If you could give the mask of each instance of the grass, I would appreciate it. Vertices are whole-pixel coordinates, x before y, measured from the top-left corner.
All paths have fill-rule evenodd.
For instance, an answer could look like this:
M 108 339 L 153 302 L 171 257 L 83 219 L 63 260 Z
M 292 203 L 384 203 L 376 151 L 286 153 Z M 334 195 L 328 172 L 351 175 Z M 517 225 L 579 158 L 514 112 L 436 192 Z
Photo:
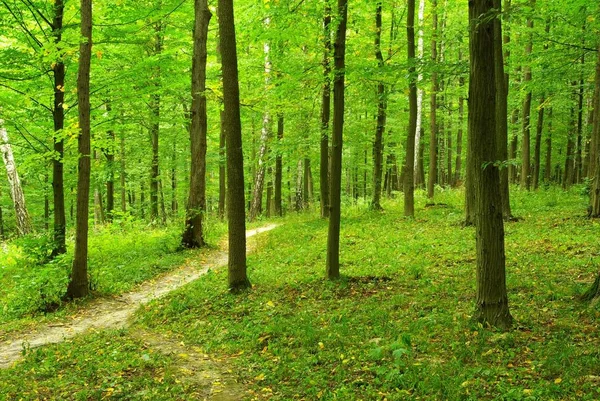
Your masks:
M 383 213 L 367 211 L 366 206 L 346 206 L 342 222 L 342 280 L 334 283 L 324 280 L 327 223 L 314 215 L 288 216 L 281 227 L 260 236 L 259 251 L 248 259 L 252 290 L 236 297 L 226 291 L 226 272 L 218 269 L 160 300 L 151 303 L 138 311 L 132 332 L 141 328 L 169 335 L 222 361 L 248 389 L 248 400 L 398 400 L 411 399 L 444 400 L 590 400 L 600 399 L 600 336 L 598 330 L 600 307 L 576 299 L 594 280 L 599 259 L 597 234 L 600 222 L 584 218 L 587 201 L 578 188 L 568 192 L 552 188 L 534 193 L 513 191 L 513 212 L 524 220 L 506 225 L 507 278 L 511 311 L 516 320 L 514 330 L 503 333 L 471 323 L 470 316 L 474 306 L 475 278 L 474 228 L 462 228 L 462 192 L 447 191 L 436 194 L 436 202 L 446 204 L 427 208 L 423 193 L 417 193 L 416 219 L 403 219 L 401 201 L 386 201 Z M 30 353 L 22 364 L 0 373 L 0 388 L 17 388 L 31 370 L 43 365 L 49 374 L 26 380 L 32 394 L 50 387 L 54 392 L 48 399 L 64 399 L 57 395 L 72 388 L 71 399 L 87 394 L 76 383 L 90 380 L 81 363 L 71 363 L 67 380 L 64 366 L 52 355 L 70 355 L 102 369 L 95 380 L 114 382 L 121 395 L 87 395 L 89 399 L 156 399 L 127 391 L 129 386 L 143 387 L 147 376 L 134 376 L 126 383 L 119 380 L 129 357 L 134 368 L 146 350 L 124 331 L 111 335 L 113 345 L 129 344 L 131 349 L 117 365 L 93 352 L 105 348 L 106 336 L 95 334 Z M 189 399 L 195 390 L 192 383 L 184 383 L 166 400 Z M 174 369 L 175 363 L 164 356 L 162 369 Z

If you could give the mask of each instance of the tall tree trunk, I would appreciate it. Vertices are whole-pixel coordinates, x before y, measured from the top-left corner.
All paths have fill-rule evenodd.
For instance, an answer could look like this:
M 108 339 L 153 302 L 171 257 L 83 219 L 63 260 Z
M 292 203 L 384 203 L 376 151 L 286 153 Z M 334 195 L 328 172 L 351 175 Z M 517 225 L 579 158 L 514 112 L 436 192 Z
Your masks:
M 159 182 L 160 178 L 159 173 L 159 143 L 160 121 L 161 96 L 159 91 L 161 86 L 160 82 L 161 76 L 161 70 L 160 65 L 157 65 L 153 74 L 153 79 L 156 92 L 151 95 L 150 105 L 151 113 L 151 125 L 150 132 L 152 151 L 152 156 L 150 176 L 150 217 L 153 222 L 157 222 L 159 217 Z M 154 55 L 160 55 L 162 51 L 162 25 L 159 21 L 155 26 L 155 34 Z
M 330 59 L 329 55 L 331 51 L 331 35 L 330 31 L 331 17 L 331 11 L 328 0 L 327 1 L 323 23 L 324 30 L 323 51 L 323 79 L 322 98 L 321 121 L 320 161 L 320 195 L 321 217 L 328 218 L 330 214 L 330 181 L 329 177 L 330 173 L 329 158 L 329 132 L 331 100 L 331 81 L 330 76 L 331 72 Z M 277 195 L 276 197 L 276 210 L 277 208 Z
M 311 171 L 311 166 L 309 158 L 305 157 L 303 164 L 304 169 L 303 178 L 303 194 L 304 192 L 303 201 L 303 210 L 309 210 L 311 201 L 310 181 Z
M 583 167 L 582 153 L 583 133 L 583 116 L 584 94 L 585 83 L 584 74 L 585 60 L 585 56 L 582 56 L 581 59 L 582 69 L 579 83 L 578 98 L 577 128 L 577 135 L 576 144 L 577 148 L 575 158 L 574 178 L 574 182 L 578 183 L 582 181 Z
M 226 137 L 224 115 L 224 111 L 221 109 L 220 114 L 219 157 L 219 200 L 218 213 L 220 220 L 225 218 L 226 209 L 225 204 L 226 206 Z
M 219 27 L 222 58 L 224 108 L 227 149 L 227 206 L 229 237 L 228 282 L 230 291 L 235 292 L 251 287 L 247 274 L 246 263 L 245 208 L 244 179 L 240 109 L 239 87 L 233 0 L 218 0 Z
M 509 163 L 508 170 L 509 179 L 510 183 L 516 184 L 518 176 L 517 166 L 515 166 L 513 162 L 517 161 L 518 137 L 518 130 L 517 126 L 519 118 L 519 109 L 517 108 L 513 110 L 511 117 L 511 125 L 513 126 L 512 137 L 510 141 L 508 152 L 508 156 L 511 163 Z
M 181 245 L 186 248 L 198 248 L 205 245 L 203 233 L 203 215 L 206 209 L 206 163 L 207 141 L 207 111 L 205 89 L 206 91 L 206 72 L 208 27 L 212 15 L 208 7 L 207 0 L 194 0 L 195 20 L 193 38 L 194 42 L 192 66 L 192 81 L 191 86 L 192 94 L 190 138 L 191 152 L 190 183 L 188 201 L 186 207 L 186 220 Z
M 278 146 L 278 151 L 276 157 L 275 175 L 274 196 L 274 211 L 277 216 L 283 216 L 282 197 L 282 158 L 281 151 Z M 278 113 L 277 132 L 277 138 L 280 143 L 283 139 L 284 131 L 284 117 L 283 113 Z
M 523 104 L 523 109 L 522 130 L 523 134 L 522 147 L 522 152 L 521 181 L 521 187 L 529 190 L 531 185 L 530 158 L 530 121 L 532 94 L 531 89 L 528 87 L 532 79 L 532 71 L 531 64 L 529 61 L 524 68 L 524 84 L 527 90 Z M 533 41 L 533 29 L 534 25 L 533 14 L 533 9 L 527 19 L 528 37 L 525 52 L 527 58 L 531 57 Z M 532 9 L 535 7 L 535 0 L 529 0 Z
M 422 188 L 425 186 L 424 168 L 421 168 L 423 163 L 422 140 L 424 130 L 422 126 L 424 89 L 423 89 L 421 84 L 423 79 L 422 69 L 419 69 L 417 81 L 417 119 L 415 133 L 415 153 L 417 156 L 415 159 L 414 171 L 415 177 L 415 187 Z M 424 22 L 425 0 L 419 0 L 418 17 L 417 60 L 422 63 L 424 55 Z
M 414 30 L 415 4 L 415 0 L 408 0 L 407 31 L 407 52 L 409 68 L 408 67 L 409 77 L 409 119 L 406 152 L 406 159 L 404 165 L 404 179 L 403 183 L 404 199 L 404 215 L 410 217 L 414 217 L 414 178 L 415 138 L 417 114 L 417 106 L 416 69 L 414 64 L 415 58 L 415 34 Z
M 567 133 L 567 146 L 565 158 L 565 164 L 563 180 L 563 189 L 568 189 L 573 183 L 574 175 L 575 152 L 574 131 L 576 131 L 576 121 L 574 105 L 572 105 L 570 111 L 570 125 L 569 129 Z M 573 86 L 577 85 L 577 81 L 573 81 Z M 576 95 L 575 91 L 573 95 Z M 572 100 L 575 102 L 575 99 Z
M 476 214 L 477 287 L 476 311 L 474 317 L 476 321 L 505 329 L 511 328 L 512 320 L 509 310 L 506 289 L 505 266 L 504 232 L 498 167 L 493 164 L 496 159 L 496 88 L 495 69 L 494 62 L 499 62 L 495 57 L 494 24 L 493 19 L 485 18 L 493 9 L 493 0 L 477 0 L 469 2 L 469 18 L 471 22 L 470 37 L 470 71 L 468 124 L 469 128 L 471 163 L 468 168 L 472 169 L 476 196 Z
M 332 145 L 331 160 L 330 203 L 330 209 L 326 261 L 326 273 L 328 279 L 332 280 L 340 278 L 339 263 L 339 245 L 341 210 L 342 147 L 343 143 L 344 115 L 344 91 L 347 14 L 348 0 L 338 0 L 338 24 L 334 49 L 334 59 L 335 71 L 333 85 L 334 99 Z
M 115 134 L 112 129 L 107 131 L 109 144 L 108 149 L 105 149 L 104 154 L 106 158 L 107 179 L 106 180 L 106 220 L 111 223 L 114 210 L 114 175 L 115 167 L 114 169 L 115 154 Z M 105 108 L 109 114 L 112 110 L 108 101 Z
M 171 215 L 176 218 L 178 211 L 178 203 L 177 190 L 178 186 L 177 175 L 177 142 L 173 141 L 172 165 L 171 166 Z
M 4 121 L 0 119 L 0 149 L 6 169 L 10 190 L 11 197 L 14 205 L 17 231 L 20 236 L 27 235 L 33 231 L 30 218 L 27 209 L 24 196 L 12 150 L 9 140 L 6 128 L 3 126 Z
M 53 178 L 52 182 L 53 192 L 54 220 L 53 224 L 54 228 L 53 243 L 53 247 L 51 257 L 66 253 L 65 233 L 66 227 L 66 222 L 64 192 L 64 169 L 63 165 L 64 149 L 64 143 L 62 131 L 64 127 L 64 102 L 65 66 L 60 56 L 53 66 L 54 84 L 54 102 L 53 111 L 54 133 L 53 141 L 54 145 L 53 172 Z M 62 40 L 64 5 L 64 0 L 56 0 L 54 3 L 54 17 L 52 23 L 52 32 L 55 44 L 60 51 L 60 44 Z
M 461 181 L 462 159 L 463 128 L 464 124 L 464 101 L 463 88 L 465 84 L 465 79 L 461 76 L 459 79 L 460 93 L 459 97 L 458 116 L 458 122 L 457 143 L 455 168 L 454 173 L 453 186 L 457 187 Z M 462 61 L 462 52 L 459 48 L 459 62 Z
M 303 200 L 303 169 L 302 158 L 297 161 L 296 173 L 295 200 L 295 206 L 294 208 L 297 213 L 303 210 L 304 203 Z
M 103 206 L 102 189 L 101 178 L 97 176 L 97 179 L 94 184 L 94 221 L 96 225 L 102 225 L 105 223 L 104 204 Z M 93 150 L 93 155 L 95 162 L 95 167 L 97 170 L 100 165 L 100 157 L 97 150 Z
M 504 163 L 508 160 L 508 76 L 505 72 L 503 45 L 502 24 L 501 20 L 502 12 L 502 7 L 501 0 L 494 0 L 494 9 L 497 10 L 498 14 L 494 21 L 495 69 L 496 89 L 496 143 L 497 159 Z M 505 220 L 511 220 L 512 214 L 510 203 L 510 195 L 508 177 L 508 170 L 504 165 L 500 170 L 500 191 L 502 203 L 502 212 Z
M 598 46 L 596 66 L 595 77 L 595 87 L 593 105 L 594 114 L 593 119 L 592 136 L 591 167 L 594 174 L 592 179 L 593 183 L 593 188 L 591 196 L 591 217 L 600 217 L 600 153 L 598 150 L 598 146 L 600 143 L 600 40 Z
M 80 44 L 79 53 L 79 65 L 77 86 L 80 133 L 78 139 L 78 151 L 79 155 L 78 168 L 77 201 L 77 207 L 76 228 L 74 257 L 71 276 L 67 288 L 66 297 L 70 299 L 85 297 L 89 292 L 89 287 L 87 271 L 88 241 L 88 222 L 91 162 L 90 91 L 90 74 L 92 39 L 92 0 L 81 0 L 81 29 L 80 34 L 83 39 Z
M 376 210 L 381 210 L 382 208 L 380 203 L 382 187 L 383 159 L 383 138 L 385 130 L 386 121 L 387 97 L 385 85 L 380 81 L 377 86 L 378 103 L 377 114 L 377 122 L 375 139 L 373 147 L 374 179 L 373 195 L 371 207 Z M 375 53 L 379 68 L 381 69 L 385 66 L 381 50 L 382 11 L 381 1 L 379 1 L 376 8 L 376 25 L 375 48 Z
M 438 180 L 437 173 L 438 140 L 437 111 L 437 93 L 439 89 L 438 84 L 438 74 L 435 68 L 438 60 L 437 49 L 437 31 L 438 27 L 437 4 L 437 0 L 432 0 L 432 32 L 431 57 L 434 68 L 431 78 L 432 82 L 432 86 L 430 98 L 430 124 L 429 163 L 429 170 L 427 190 L 427 194 L 428 198 L 433 199 L 435 185 Z

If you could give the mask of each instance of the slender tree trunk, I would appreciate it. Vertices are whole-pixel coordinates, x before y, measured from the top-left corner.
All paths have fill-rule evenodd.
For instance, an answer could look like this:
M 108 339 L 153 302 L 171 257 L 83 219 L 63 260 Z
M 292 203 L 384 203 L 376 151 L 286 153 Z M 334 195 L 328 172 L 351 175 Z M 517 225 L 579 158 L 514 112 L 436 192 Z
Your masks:
M 435 68 L 438 60 L 437 49 L 437 31 L 438 27 L 437 4 L 437 0 L 432 0 L 432 32 L 431 55 L 432 63 L 434 67 L 431 78 L 432 82 L 432 86 L 430 98 L 430 124 L 429 163 L 429 170 L 427 190 L 427 195 L 429 199 L 433 199 L 435 185 L 438 181 L 437 172 L 438 141 L 437 108 L 437 93 L 439 89 L 438 84 L 438 74 Z
M 387 97 L 385 85 L 380 81 L 377 86 L 378 103 L 377 116 L 377 122 L 375 139 L 373 147 L 374 179 L 373 195 L 371 207 L 376 210 L 381 210 L 382 208 L 380 203 L 382 186 L 383 160 L 383 138 L 385 130 L 386 121 Z M 385 66 L 381 49 L 382 12 L 381 0 L 377 5 L 376 10 L 376 25 L 375 48 L 375 53 L 379 68 L 381 69 Z
M 186 248 L 198 248 L 205 245 L 203 233 L 203 215 L 206 210 L 206 163 L 207 141 L 207 111 L 205 89 L 206 91 L 206 72 L 208 28 L 212 15 L 208 7 L 207 0 L 194 0 L 195 19 L 193 36 L 194 42 L 192 69 L 192 81 L 191 85 L 192 91 L 191 120 L 190 136 L 191 152 L 190 183 L 188 201 L 186 207 L 186 220 L 181 245 Z
M 219 153 L 219 200 L 218 213 L 220 219 L 224 219 L 226 211 L 225 209 L 226 201 L 226 133 L 224 128 L 226 124 L 224 120 L 224 112 L 222 109 L 220 112 L 220 130 Z
M 54 102 L 53 111 L 54 133 L 53 141 L 54 145 L 53 172 L 52 188 L 53 186 L 54 226 L 53 246 L 51 257 L 66 253 L 65 233 L 66 227 L 66 222 L 64 192 L 64 169 L 63 165 L 64 149 L 64 143 L 62 131 L 64 127 L 64 101 L 65 67 L 61 57 L 53 64 L 54 86 Z M 62 39 L 64 4 L 64 0 L 56 0 L 54 3 L 54 17 L 52 23 L 52 30 L 55 44 L 59 50 Z
M 583 133 L 583 115 L 584 95 L 585 81 L 584 76 L 585 56 L 582 56 L 581 60 L 582 68 L 580 80 L 579 84 L 578 99 L 577 128 L 577 135 L 576 144 L 577 148 L 575 157 L 574 182 L 578 183 L 582 181 L 583 167 L 582 153 Z
M 415 57 L 415 34 L 414 30 L 415 4 L 415 0 L 408 0 L 407 31 L 407 52 L 409 68 L 408 67 L 409 77 L 409 119 L 406 152 L 406 160 L 404 164 L 404 180 L 403 184 L 404 198 L 404 215 L 408 217 L 414 217 L 414 176 L 415 138 L 417 114 L 417 105 L 416 70 L 414 65 Z
M 282 172 L 283 168 L 282 163 L 282 158 L 281 151 L 278 146 L 278 151 L 276 157 L 275 174 L 274 197 L 274 211 L 277 216 L 283 216 L 282 197 Z M 283 138 L 284 132 L 284 115 L 281 113 L 278 114 L 277 131 L 277 137 L 279 142 L 281 142 Z
M 414 171 L 415 177 L 415 187 L 423 188 L 425 184 L 424 169 L 422 165 L 423 164 L 422 139 L 424 131 L 422 126 L 423 108 L 423 103 L 424 91 L 421 84 L 423 79 L 422 69 L 420 67 L 417 80 L 417 119 L 415 133 L 415 152 L 417 156 L 415 159 Z M 421 64 L 424 56 L 424 22 L 425 0 L 419 0 L 418 17 L 417 58 Z
M 311 201 L 310 194 L 311 196 L 310 186 L 310 182 L 311 168 L 310 159 L 305 156 L 303 164 L 304 169 L 303 178 L 303 194 L 304 192 L 303 201 L 303 210 L 309 210 Z
M 508 156 L 510 161 L 508 168 L 509 181 L 516 185 L 518 176 L 517 166 L 515 166 L 513 162 L 517 161 L 518 137 L 518 128 L 517 128 L 519 113 L 519 109 L 514 109 L 511 118 L 511 124 L 513 127 L 512 137 L 509 145 L 509 152 Z
M 16 225 L 19 236 L 27 235 L 33 231 L 28 211 L 26 206 L 25 199 L 20 180 L 6 128 L 4 126 L 4 121 L 0 119 L 0 149 L 6 169 L 10 190 L 11 197 L 14 205 L 16 221 Z
M 545 99 L 543 95 L 540 100 L 540 104 L 538 108 L 538 116 L 536 130 L 536 134 L 534 151 L 533 178 L 533 186 L 534 190 L 537 190 L 539 186 L 540 171 L 541 161 L 541 142 L 543 130 L 544 123 L 544 119 Z
M 331 81 L 330 76 L 331 72 L 330 59 L 329 55 L 331 51 L 331 34 L 330 30 L 331 18 L 331 11 L 328 0 L 327 1 L 323 23 L 324 30 L 323 51 L 323 79 L 322 98 L 321 121 L 320 161 L 320 195 L 321 217 L 328 218 L 330 214 L 330 208 L 329 204 L 330 196 L 330 181 L 329 177 L 330 173 L 329 158 L 329 132 L 331 100 Z M 276 200 L 276 209 L 277 207 L 277 198 Z
M 338 0 L 338 24 L 334 49 L 334 59 L 335 71 L 333 85 L 334 96 L 333 125 L 331 160 L 330 203 L 330 209 L 326 261 L 326 271 L 328 279 L 333 280 L 340 278 L 339 263 L 339 245 L 341 210 L 341 190 L 343 134 L 344 124 L 344 92 L 347 14 L 348 0 Z
M 244 179 L 240 109 L 239 87 L 233 0 L 219 0 L 218 5 L 219 26 L 222 56 L 223 88 L 226 139 L 227 145 L 227 206 L 229 237 L 228 281 L 230 291 L 235 292 L 251 287 L 247 274 L 246 263 L 245 208 Z
M 121 132 L 120 139 L 120 177 L 121 193 L 120 191 L 121 199 L 121 210 L 124 214 L 127 210 L 126 189 L 126 172 L 125 149 L 125 135 Z
M 177 190 L 178 186 L 177 177 L 177 142 L 173 141 L 172 165 L 171 166 L 171 213 L 172 217 L 176 217 L 178 212 L 178 203 Z
M 476 311 L 474 317 L 476 321 L 505 329 L 511 328 L 512 320 L 509 310 L 506 288 L 505 267 L 504 232 L 498 168 L 493 163 L 496 159 L 496 97 L 495 58 L 494 24 L 493 19 L 480 17 L 489 15 L 493 7 L 493 0 L 478 0 L 469 2 L 469 18 L 471 22 L 470 37 L 470 61 L 469 108 L 468 121 L 472 164 L 467 167 L 472 169 L 476 196 L 476 214 L 477 287 Z
M 530 121 L 532 96 L 531 89 L 527 89 L 523 106 L 522 132 L 523 132 L 522 148 L 521 149 L 522 153 L 521 180 L 521 187 L 530 190 L 531 183 L 530 160 Z M 532 14 L 527 18 L 528 40 L 525 51 L 526 57 L 530 58 L 532 51 L 533 39 L 533 35 L 532 31 L 534 26 L 533 13 L 532 9 Z M 527 88 L 532 79 L 532 72 L 531 64 L 528 62 L 524 69 L 524 83 Z M 535 6 L 535 0 L 530 0 L 530 4 L 532 8 Z
M 550 183 L 552 176 L 552 108 L 550 108 L 548 114 L 548 134 L 546 140 L 546 152 L 545 165 L 544 180 L 546 184 Z
M 159 91 L 161 86 L 160 82 L 161 72 L 160 65 L 156 65 L 153 77 L 153 79 L 156 92 L 151 95 L 150 105 L 151 113 L 151 124 L 150 133 L 152 149 L 152 156 L 150 176 L 150 217 L 153 222 L 157 222 L 159 217 L 159 182 L 160 178 L 159 173 L 159 143 L 160 121 L 161 96 Z M 155 35 L 154 54 L 159 55 L 162 51 L 162 26 L 160 22 L 155 24 Z
M 600 152 L 598 152 L 598 144 L 600 144 L 600 40 L 598 46 L 596 66 L 595 77 L 595 86 L 593 106 L 594 114 L 593 118 L 592 137 L 591 168 L 593 167 L 594 174 L 592 180 L 593 184 L 593 188 L 591 196 L 591 217 L 600 217 Z
M 576 120 L 574 106 L 572 104 L 570 112 L 570 127 L 567 133 L 567 146 L 565 158 L 565 164 L 563 180 L 563 189 L 569 188 L 573 183 L 574 176 L 575 152 L 574 131 L 576 131 Z M 574 80 L 573 85 L 574 86 L 577 84 Z M 575 102 L 575 99 L 572 100 Z
M 92 0 L 81 0 L 81 41 L 79 51 L 79 65 L 77 85 L 78 97 L 79 123 L 78 151 L 79 155 L 78 170 L 76 230 L 74 258 L 72 270 L 66 294 L 67 298 L 71 299 L 84 297 L 88 295 L 89 291 L 87 268 L 88 244 L 88 222 L 89 204 L 91 157 L 90 96 L 90 74 L 92 39 Z
M 114 164 L 115 158 L 114 154 L 115 150 L 115 134 L 112 129 L 107 131 L 109 146 L 103 151 L 106 158 L 106 170 L 107 174 L 106 185 L 106 221 L 111 222 L 112 220 L 114 209 Z M 106 107 L 107 114 L 112 111 L 109 101 L 107 102 Z
M 302 159 L 298 159 L 296 169 L 295 204 L 295 212 L 299 212 L 303 210 L 304 203 L 303 198 L 303 168 Z
M 94 221 L 96 225 L 102 225 L 105 223 L 104 204 L 103 206 L 102 189 L 101 179 L 102 178 L 98 177 L 94 184 Z M 95 163 L 94 164 L 97 169 L 100 165 L 100 157 L 97 150 L 93 150 L 93 155 Z
M 463 128 L 464 126 L 464 101 L 463 88 L 465 84 L 464 76 L 459 78 L 460 93 L 459 97 L 458 116 L 458 122 L 457 143 L 456 158 L 454 174 L 453 186 L 458 187 L 461 181 L 462 159 Z M 459 62 L 462 61 L 462 52 L 459 48 Z

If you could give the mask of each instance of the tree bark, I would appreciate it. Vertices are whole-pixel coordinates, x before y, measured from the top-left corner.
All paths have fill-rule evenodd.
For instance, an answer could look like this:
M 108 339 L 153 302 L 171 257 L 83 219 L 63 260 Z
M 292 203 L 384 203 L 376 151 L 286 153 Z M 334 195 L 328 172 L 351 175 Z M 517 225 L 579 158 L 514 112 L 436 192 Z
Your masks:
M 593 177 L 593 189 L 591 199 L 591 206 L 592 208 L 591 217 L 600 217 L 600 161 L 598 149 L 598 144 L 600 144 L 600 40 L 598 46 L 596 66 L 595 77 L 595 83 L 594 102 L 593 107 L 594 111 L 592 133 L 592 144 L 596 145 L 592 146 L 591 159 L 591 168 L 593 167 L 594 176 Z
M 334 96 L 333 127 L 331 161 L 330 202 L 330 209 L 326 261 L 326 273 L 328 279 L 333 280 L 340 278 L 339 263 L 339 244 L 341 209 L 342 148 L 343 144 L 344 114 L 344 90 L 347 14 L 348 0 L 338 0 L 338 24 L 334 49 L 334 59 L 335 71 L 333 85 Z
M 419 69 L 417 80 L 417 119 L 415 133 L 415 154 L 417 155 L 415 159 L 414 170 L 415 177 L 414 181 L 415 187 L 423 188 L 425 184 L 424 170 L 423 165 L 423 152 L 422 139 L 424 131 L 422 126 L 423 108 L 423 103 L 424 91 L 421 84 L 423 77 L 422 69 Z M 418 17 L 417 59 L 419 63 L 422 63 L 424 55 L 424 22 L 425 0 L 419 0 Z
M 283 216 L 282 197 L 282 172 L 283 168 L 282 163 L 282 157 L 280 148 L 278 146 L 278 151 L 276 156 L 275 171 L 274 198 L 274 211 L 277 216 Z M 284 131 L 284 117 L 283 113 L 278 113 L 277 132 L 277 138 L 280 143 L 283 139 Z
M 89 292 L 89 285 L 87 271 L 88 241 L 88 223 L 91 158 L 90 95 L 90 73 L 92 38 L 92 0 L 81 0 L 81 28 L 80 32 L 82 39 L 79 51 L 80 55 L 77 85 L 78 97 L 79 124 L 78 149 L 79 156 L 78 167 L 77 202 L 75 247 L 72 271 L 66 293 L 66 298 L 71 299 L 85 297 Z
M 429 170 L 427 190 L 427 195 L 429 199 L 433 199 L 435 186 L 438 180 L 437 174 L 438 140 L 437 109 L 437 93 L 439 89 L 438 84 L 438 74 L 436 69 L 436 65 L 438 60 L 437 49 L 437 30 L 438 26 L 437 5 L 437 0 L 432 0 L 432 31 L 431 54 L 432 63 L 434 67 L 431 78 L 432 82 L 432 87 L 430 97 L 430 124 L 429 161 Z
M 245 210 L 244 177 L 241 128 L 239 86 L 233 0 L 218 0 L 219 27 L 222 58 L 224 108 L 227 149 L 227 206 L 229 237 L 228 282 L 230 291 L 237 292 L 252 287 L 247 276 L 246 259 Z
M 538 116 L 536 128 L 536 132 L 534 152 L 534 158 L 532 178 L 533 183 L 532 183 L 534 190 L 537 190 L 539 186 L 540 171 L 541 163 L 541 142 L 543 130 L 544 122 L 545 98 L 543 95 L 540 100 L 540 104 L 538 108 Z
M 404 179 L 403 183 L 404 199 L 404 215 L 408 217 L 414 217 L 414 175 L 415 143 L 415 137 L 417 114 L 417 99 L 415 57 L 415 34 L 414 30 L 415 10 L 415 0 L 408 0 L 407 31 L 407 52 L 409 68 L 408 67 L 409 77 L 409 119 L 406 152 L 406 159 L 404 165 Z
M 152 155 L 150 177 L 150 217 L 153 222 L 157 222 L 159 217 L 159 182 L 160 178 L 159 169 L 159 147 L 160 115 L 161 101 L 160 88 L 161 70 L 160 65 L 157 65 L 152 77 L 155 91 L 151 96 L 150 102 L 151 118 L 151 125 L 150 132 L 152 151 Z M 159 21 L 155 26 L 155 41 L 153 50 L 155 55 L 161 54 L 162 50 L 162 26 Z
M 375 140 L 373 146 L 373 169 L 374 173 L 373 184 L 373 197 L 371 203 L 371 207 L 376 210 L 382 210 L 381 203 L 382 180 L 383 166 L 383 149 L 384 147 L 383 140 L 386 122 L 387 98 L 386 88 L 383 82 L 378 82 L 377 87 L 378 104 L 377 111 L 377 122 Z M 375 53 L 379 68 L 381 69 L 385 66 L 381 48 L 382 14 L 382 8 L 381 1 L 378 1 L 376 9 L 376 25 L 375 48 Z
M 207 0 L 194 0 L 195 19 L 193 38 L 194 43 L 193 52 L 191 88 L 192 93 L 190 140 L 191 148 L 190 183 L 186 214 L 185 228 L 182 237 L 181 245 L 186 248 L 198 248 L 205 245 L 203 233 L 203 217 L 206 207 L 206 162 L 207 140 L 207 111 L 205 89 L 206 91 L 206 72 L 208 28 L 212 15 L 208 7 Z
M 53 243 L 53 247 L 51 257 L 66 253 L 65 233 L 66 229 L 66 222 L 64 192 L 64 169 L 63 165 L 64 149 L 64 143 L 62 131 L 64 127 L 64 102 L 65 66 L 61 57 L 53 64 L 54 86 L 54 101 L 53 112 L 54 132 L 53 143 L 54 147 L 53 168 L 53 178 L 52 182 L 53 194 L 54 218 L 53 224 L 54 228 Z M 64 4 L 64 0 L 56 0 L 54 4 L 54 15 L 52 23 L 52 32 L 56 46 L 60 49 L 60 43 L 62 39 Z
M 492 0 L 469 0 L 470 34 L 470 70 L 468 127 L 469 131 L 471 160 L 472 164 L 468 167 L 472 169 L 476 199 L 476 213 L 477 287 L 476 312 L 473 320 L 504 329 L 509 329 L 513 321 L 509 311 L 506 289 L 504 235 L 502 208 L 498 167 L 494 165 L 496 158 L 496 93 L 494 35 L 494 19 L 480 17 L 490 15 L 494 5 Z
M 520 182 L 522 188 L 529 190 L 531 185 L 530 158 L 530 121 L 532 94 L 531 90 L 528 86 L 532 79 L 532 71 L 531 64 L 528 62 L 524 69 L 524 84 L 527 90 L 523 104 L 523 111 L 522 127 L 523 137 L 521 150 L 522 154 L 521 178 Z M 528 59 L 531 56 L 533 43 L 533 33 L 532 31 L 534 26 L 533 13 L 533 9 L 535 5 L 535 0 L 530 0 L 531 14 L 527 19 L 528 37 L 528 41 L 526 45 L 525 54 Z
M 125 135 L 121 132 L 120 139 L 120 186 L 121 186 L 120 190 L 121 202 L 121 210 L 124 214 L 127 210 L 126 187 L 126 172 L 125 149 Z
M 9 142 L 8 134 L 6 129 L 3 125 L 4 121 L 0 119 L 0 149 L 6 169 L 9 185 L 11 197 L 14 205 L 17 231 L 20 237 L 32 232 L 33 230 L 30 217 L 26 206 L 25 199 L 11 146 Z
M 544 180 L 546 184 L 550 183 L 552 178 L 552 108 L 550 108 L 548 114 L 548 134 L 546 140 L 546 152 L 545 163 Z
M 465 84 L 464 76 L 459 78 L 460 93 L 459 97 L 458 116 L 458 124 L 456 156 L 455 168 L 454 173 L 453 186 L 458 187 L 461 181 L 462 159 L 463 125 L 464 127 L 464 103 L 463 88 Z M 462 52 L 459 48 L 459 62 L 462 61 Z
M 331 51 L 331 34 L 330 30 L 331 18 L 331 10 L 328 1 L 325 7 L 325 14 L 323 22 L 324 31 L 323 50 L 323 79 L 322 98 L 321 121 L 320 161 L 320 195 L 321 217 L 328 218 L 330 214 L 330 195 L 329 134 L 331 99 L 331 81 L 330 77 L 331 71 L 330 60 L 329 55 Z

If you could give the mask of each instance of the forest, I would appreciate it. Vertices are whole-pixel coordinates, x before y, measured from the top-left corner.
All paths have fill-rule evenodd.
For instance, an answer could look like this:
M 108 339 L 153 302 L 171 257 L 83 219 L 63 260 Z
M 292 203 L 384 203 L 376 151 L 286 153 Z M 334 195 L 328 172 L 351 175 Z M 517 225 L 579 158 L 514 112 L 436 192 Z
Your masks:
M 0 400 L 600 400 L 600 257 L 598 236 L 600 209 L 600 3 L 583 0 L 112 0 L 0 0 L 0 307 Z

